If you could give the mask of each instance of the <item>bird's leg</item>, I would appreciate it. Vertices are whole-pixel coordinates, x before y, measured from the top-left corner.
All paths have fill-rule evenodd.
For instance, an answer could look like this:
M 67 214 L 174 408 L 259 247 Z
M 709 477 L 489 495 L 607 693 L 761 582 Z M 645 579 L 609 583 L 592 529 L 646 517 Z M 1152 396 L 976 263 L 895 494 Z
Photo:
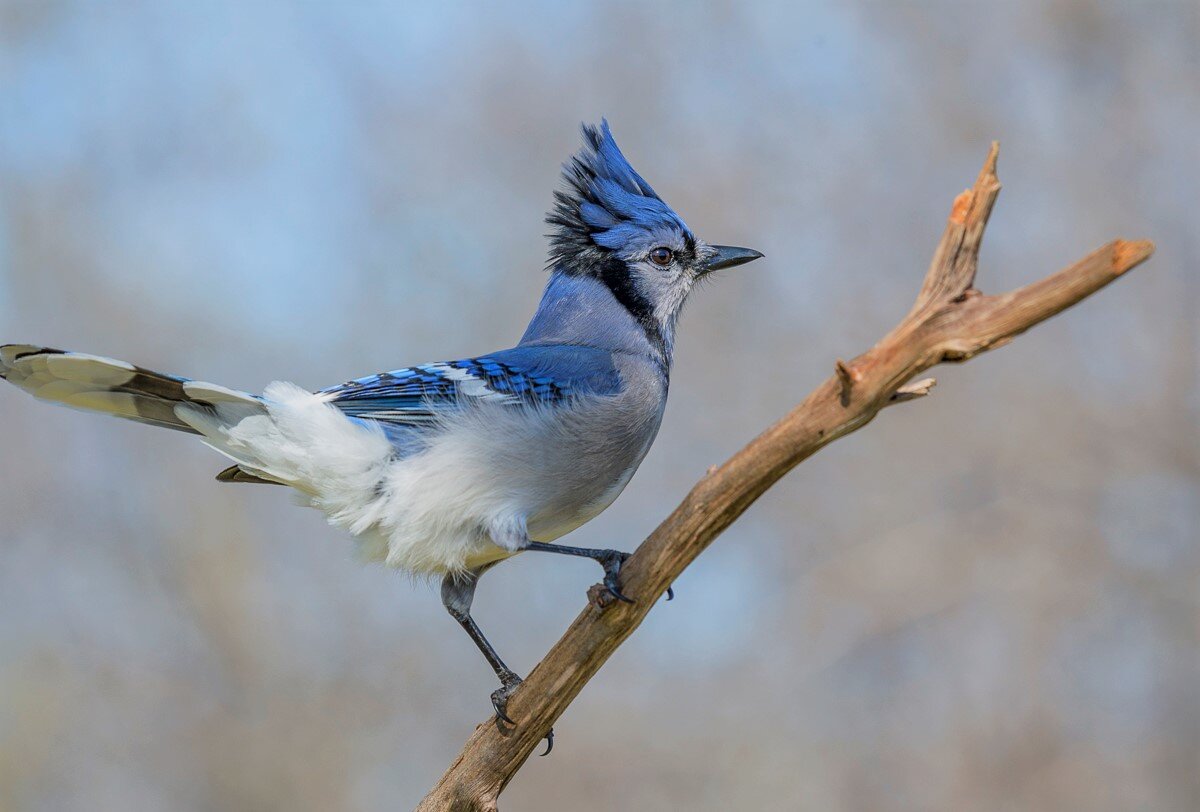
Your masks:
M 633 603 L 632 599 L 621 593 L 619 585 L 619 574 L 621 567 L 631 554 L 626 552 L 609 549 L 599 549 L 583 548 L 529 541 L 524 549 L 591 558 L 601 564 L 605 572 L 604 587 L 616 598 L 624 602 Z M 674 599 L 673 589 L 669 587 L 667 593 L 667 600 Z
M 494 670 L 503 687 L 491 696 L 497 717 L 511 724 L 512 720 L 505 713 L 506 700 L 521 682 L 521 678 L 506 665 L 482 632 L 470 614 L 470 610 L 478 578 L 483 573 L 481 569 L 461 574 L 447 574 L 442 581 L 441 592 L 443 604 L 452 617 L 459 622 Z
M 506 712 L 508 700 L 523 680 L 504 663 L 471 616 L 470 610 L 478 578 L 490 565 L 461 574 L 447 574 L 443 579 L 441 587 L 442 602 L 449 613 L 460 624 L 471 638 L 495 672 L 501 683 L 501 687 L 492 693 L 491 698 L 496 717 L 509 724 L 515 724 Z M 554 733 L 552 729 L 546 736 L 547 748 L 541 755 L 547 755 L 552 750 Z

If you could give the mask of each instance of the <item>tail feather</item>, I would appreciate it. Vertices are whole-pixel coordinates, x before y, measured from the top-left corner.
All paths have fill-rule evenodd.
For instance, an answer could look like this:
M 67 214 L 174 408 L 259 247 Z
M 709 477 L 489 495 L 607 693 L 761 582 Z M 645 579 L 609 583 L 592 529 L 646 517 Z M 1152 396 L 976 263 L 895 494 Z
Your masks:
M 391 457 L 391 447 L 381 432 L 353 422 L 322 398 L 288 384 L 273 384 L 262 398 L 214 384 L 149 371 L 123 361 L 36 346 L 11 344 L 0 346 L 0 377 L 37 397 L 77 408 L 198 435 L 208 445 L 237 464 L 217 475 L 222 482 L 287 484 L 310 490 L 315 482 L 358 476 L 373 482 L 379 478 L 375 468 Z
M 0 377 L 38 398 L 85 410 L 104 413 L 143 423 L 192 433 L 196 432 L 174 413 L 174 404 L 188 400 L 184 387 L 186 379 L 152 372 L 118 360 L 30 345 L 5 345 L 0 348 Z
M 262 471 L 258 474 L 252 473 L 241 465 L 236 464 L 221 471 L 216 477 L 217 481 L 229 483 L 260 484 L 274 484 L 285 485 L 286 483 L 270 478 Z
M 38 398 L 80 409 L 108 414 L 142 423 L 195 434 L 201 433 L 180 416 L 177 406 L 187 404 L 193 409 L 214 411 L 217 404 L 236 402 L 261 408 L 261 402 L 250 395 L 216 385 L 151 371 L 119 360 L 31 345 L 12 344 L 0 346 L 0 377 Z

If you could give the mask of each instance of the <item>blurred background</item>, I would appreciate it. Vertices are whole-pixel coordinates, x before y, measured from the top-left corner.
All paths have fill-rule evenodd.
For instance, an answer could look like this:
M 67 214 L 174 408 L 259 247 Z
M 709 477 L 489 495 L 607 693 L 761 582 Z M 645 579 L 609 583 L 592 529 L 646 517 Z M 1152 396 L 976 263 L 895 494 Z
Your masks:
M 554 756 L 526 764 L 502 799 L 505 810 L 1200 809 L 1200 397 L 1199 370 L 1200 7 L 1194 2 L 549 3 L 520 8 L 457 4 L 0 1 L 0 339 L 80 349 L 254 391 L 277 378 L 316 388 L 370 372 L 508 347 L 518 338 L 545 281 L 544 211 L 582 122 L 606 116 L 629 159 L 704 238 L 760 248 L 768 258 L 701 289 L 684 316 L 665 427 L 645 464 L 613 508 L 569 538 L 577 545 L 633 548 L 698 479 L 893 325 L 909 308 L 954 196 L 973 181 L 991 139 L 1000 139 L 1003 191 L 984 245 L 979 286 L 992 293 L 1040 278 L 1116 236 L 1157 241 L 1151 264 L 993 355 L 940 371 L 931 399 L 895 410 L 804 464 L 769 493 L 676 583 L 677 600 L 658 607 L 559 721 Z M 355 560 L 350 542 L 279 489 L 215 484 L 223 460 L 188 437 L 51 407 L 0 388 L 0 810 L 376 810 L 414 807 L 489 710 L 494 677 L 428 585 Z M 527 672 L 581 609 L 594 564 L 525 556 L 485 578 L 476 605 L 480 623 L 517 671 Z

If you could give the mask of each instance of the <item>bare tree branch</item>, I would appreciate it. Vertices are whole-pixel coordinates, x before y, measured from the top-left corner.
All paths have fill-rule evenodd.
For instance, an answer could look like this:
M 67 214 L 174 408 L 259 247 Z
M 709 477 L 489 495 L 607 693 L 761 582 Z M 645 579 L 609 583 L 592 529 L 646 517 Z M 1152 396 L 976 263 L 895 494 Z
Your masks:
M 609 657 L 635 629 L 672 582 L 725 529 L 784 474 L 825 445 L 867 424 L 884 406 L 925 396 L 935 380 L 908 381 L 941 362 L 962 361 L 1011 341 L 1017 335 L 1092 294 L 1148 258 L 1155 248 L 1151 242 L 1114 240 L 1061 271 L 1025 287 L 1001 295 L 984 295 L 974 287 L 980 243 L 1000 186 L 995 171 L 999 145 L 993 144 L 974 186 L 957 197 L 915 303 L 908 315 L 871 349 L 848 362 L 837 360 L 834 374 L 788 414 L 696 484 L 684 500 L 639 547 L 622 568 L 622 587 L 637 603 L 615 603 L 597 586 L 589 591 L 590 602 L 511 699 L 507 711 L 517 724 L 509 727 L 490 719 L 478 726 L 454 762 L 419 807 L 419 812 L 450 810 L 495 810 L 498 796 L 566 708 Z
M 936 379 L 931 377 L 912 382 L 907 384 L 899 388 L 890 398 L 887 405 L 903 402 L 928 395 L 932 389 L 936 384 Z

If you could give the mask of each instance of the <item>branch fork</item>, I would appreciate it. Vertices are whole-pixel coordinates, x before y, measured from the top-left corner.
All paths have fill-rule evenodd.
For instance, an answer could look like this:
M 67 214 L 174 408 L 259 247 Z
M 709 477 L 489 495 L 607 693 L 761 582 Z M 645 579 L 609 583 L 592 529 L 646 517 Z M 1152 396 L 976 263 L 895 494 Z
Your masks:
M 1086 298 L 1150 257 L 1155 247 L 1149 240 L 1113 240 L 1069 266 L 1032 284 L 1002 294 L 986 295 L 974 287 L 982 236 L 1001 186 L 995 173 L 999 145 L 993 142 L 974 186 L 955 197 L 945 228 L 912 309 L 898 325 L 869 350 L 847 362 L 837 359 L 834 373 L 793 410 L 704 477 L 621 567 L 622 590 L 637 602 L 613 604 L 593 586 L 587 606 L 512 697 L 507 709 L 516 726 L 479 725 L 451 766 L 418 808 L 418 812 L 496 810 L 498 796 L 563 712 L 616 649 L 632 633 L 673 581 L 715 538 L 788 471 L 827 444 L 866 425 L 886 406 L 925 397 L 936 382 L 933 378 L 912 379 L 941 362 L 961 362 L 1005 344 L 1024 331 Z

